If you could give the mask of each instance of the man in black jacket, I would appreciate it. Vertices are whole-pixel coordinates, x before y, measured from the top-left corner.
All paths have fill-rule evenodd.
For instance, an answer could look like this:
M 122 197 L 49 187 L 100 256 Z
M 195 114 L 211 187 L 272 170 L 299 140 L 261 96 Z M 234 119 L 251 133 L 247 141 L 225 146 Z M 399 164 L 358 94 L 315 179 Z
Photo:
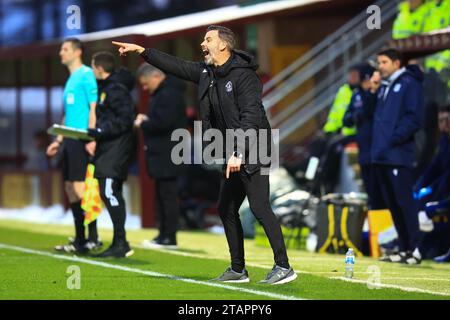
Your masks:
M 100 195 L 112 219 L 114 232 L 113 241 L 110 247 L 98 256 L 103 258 L 110 257 L 118 258 L 131 256 L 133 252 L 126 240 L 125 226 L 126 212 L 125 202 L 122 193 L 122 186 L 127 177 L 128 166 L 136 146 L 133 130 L 133 124 L 135 112 L 133 103 L 130 93 L 134 85 L 134 78 L 129 71 L 122 69 L 115 71 L 115 58 L 110 52 L 100 52 L 93 55 L 92 66 L 99 85 L 96 113 L 96 127 L 88 130 L 90 136 L 94 137 L 97 143 L 94 160 L 96 167 L 94 177 L 98 179 L 100 188 Z
M 261 99 L 262 91 L 262 84 L 256 73 L 257 65 L 249 54 L 234 49 L 235 43 L 234 33 L 229 29 L 219 26 L 209 26 L 201 46 L 204 56 L 204 62 L 191 62 L 180 59 L 153 49 L 146 49 L 134 44 L 114 42 L 122 55 L 128 52 L 137 52 L 149 63 L 168 73 L 198 84 L 198 93 L 200 113 L 203 129 L 213 128 L 218 129 L 224 134 L 229 130 L 240 130 L 238 137 L 251 131 L 258 132 L 257 137 L 264 131 L 270 136 L 270 128 Z M 221 188 L 218 207 L 225 231 L 231 255 L 231 266 L 215 281 L 228 282 L 250 282 L 245 267 L 243 231 L 239 218 L 239 209 L 245 197 L 249 200 L 251 210 L 265 230 L 274 253 L 275 266 L 262 283 L 273 284 L 283 284 L 294 280 L 297 276 L 289 264 L 283 237 L 279 223 L 271 208 L 269 198 L 269 177 L 261 172 L 263 164 L 268 165 L 258 154 L 257 161 L 249 161 L 255 154 L 255 146 L 270 150 L 271 139 L 266 139 L 265 146 L 260 139 L 251 139 L 248 145 L 244 143 L 230 143 L 234 150 L 226 150 L 222 158 L 226 159 L 226 173 Z
M 176 143 L 170 139 L 174 129 L 187 127 L 187 119 L 184 98 L 184 83 L 172 76 L 167 76 L 160 70 L 148 64 L 142 64 L 137 71 L 137 78 L 143 89 L 149 91 L 151 97 L 147 115 L 139 114 L 135 121 L 135 126 L 142 129 L 144 135 L 147 164 L 147 169 L 149 176 L 155 179 L 156 199 L 159 218 L 159 235 L 151 241 L 145 240 L 143 246 L 154 247 L 161 247 L 173 249 L 177 247 L 176 235 L 178 224 L 179 214 L 177 177 L 182 173 L 182 166 L 174 164 L 171 160 L 171 152 Z

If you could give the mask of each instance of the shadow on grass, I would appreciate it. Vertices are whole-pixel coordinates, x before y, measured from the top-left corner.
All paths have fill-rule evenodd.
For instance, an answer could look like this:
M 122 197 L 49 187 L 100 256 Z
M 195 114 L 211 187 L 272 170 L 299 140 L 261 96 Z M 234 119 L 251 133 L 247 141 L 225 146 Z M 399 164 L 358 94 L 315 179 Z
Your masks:
M 207 254 L 207 252 L 206 250 L 202 250 L 183 248 L 174 249 L 154 248 L 150 248 L 140 247 L 136 247 L 135 250 L 140 250 L 143 252 L 156 252 L 169 253 L 174 253 L 176 254 L 177 252 L 193 254 Z
M 205 250 L 188 249 L 185 248 L 181 248 L 176 251 L 181 252 L 195 254 L 207 254 L 207 251 Z

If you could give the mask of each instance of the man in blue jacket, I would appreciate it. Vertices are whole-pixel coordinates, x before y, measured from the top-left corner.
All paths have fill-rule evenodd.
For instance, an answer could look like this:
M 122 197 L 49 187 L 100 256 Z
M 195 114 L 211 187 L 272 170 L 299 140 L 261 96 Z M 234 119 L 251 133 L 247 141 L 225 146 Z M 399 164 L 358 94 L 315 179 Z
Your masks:
M 358 147 L 358 160 L 361 170 L 361 175 L 366 192 L 369 197 L 369 204 L 372 210 L 377 206 L 373 202 L 375 199 L 374 192 L 372 192 L 373 183 L 371 183 L 370 171 L 371 163 L 371 153 L 372 133 L 374 109 L 376 105 L 376 96 L 370 92 L 372 75 L 375 71 L 375 69 L 367 63 L 356 66 L 359 72 L 361 83 L 355 90 L 353 94 L 349 105 L 343 119 L 344 126 L 348 127 L 352 127 L 356 125 L 357 129 L 356 136 Z
M 380 72 L 384 81 L 380 84 L 374 83 L 371 91 L 377 95 L 377 102 L 374 115 L 372 138 L 371 157 L 373 176 L 380 188 L 385 206 L 390 210 L 399 239 L 399 252 L 382 258 L 382 261 L 412 264 L 420 264 L 422 258 L 419 249 L 420 233 L 416 206 L 412 194 L 412 190 L 414 182 L 413 167 L 415 148 L 414 136 L 421 127 L 424 98 L 422 85 L 423 75 L 405 68 L 402 63 L 402 58 L 399 52 L 393 49 L 387 49 L 379 53 L 377 57 Z

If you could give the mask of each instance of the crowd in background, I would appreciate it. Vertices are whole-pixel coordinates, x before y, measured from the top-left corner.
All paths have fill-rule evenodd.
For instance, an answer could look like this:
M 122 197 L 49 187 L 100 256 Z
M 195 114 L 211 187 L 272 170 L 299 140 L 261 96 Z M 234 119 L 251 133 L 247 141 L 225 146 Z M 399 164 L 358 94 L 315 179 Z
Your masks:
M 384 261 L 417 264 L 424 258 L 434 258 L 438 262 L 450 261 L 448 221 L 450 190 L 450 101 L 448 97 L 450 90 L 450 50 L 438 52 L 419 60 L 405 61 L 398 51 L 391 49 L 377 53 L 377 63 L 361 63 L 350 68 L 347 81 L 338 91 L 323 129 L 326 139 L 319 172 L 324 193 L 334 192 L 336 186 L 342 150 L 345 145 L 356 141 L 359 151 L 358 159 L 365 190 L 369 197 L 369 209 L 390 209 L 398 235 L 396 250 L 383 257 Z M 399 12 L 394 22 L 392 37 L 398 39 L 446 28 L 450 25 L 450 0 L 433 1 L 409 0 L 399 4 Z

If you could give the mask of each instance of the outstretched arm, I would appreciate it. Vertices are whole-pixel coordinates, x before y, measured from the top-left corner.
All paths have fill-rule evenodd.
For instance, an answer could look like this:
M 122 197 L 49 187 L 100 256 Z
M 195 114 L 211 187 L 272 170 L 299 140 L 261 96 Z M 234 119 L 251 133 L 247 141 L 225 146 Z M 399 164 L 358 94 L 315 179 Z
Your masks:
M 119 47 L 119 51 L 120 55 L 126 55 L 127 52 L 134 52 L 140 54 L 146 62 L 160 69 L 164 72 L 176 76 L 185 80 L 197 83 L 199 82 L 201 71 L 201 64 L 197 62 L 187 61 L 171 55 L 167 54 L 155 49 L 146 49 L 138 45 L 113 41 L 113 44 Z
M 136 44 L 126 43 L 122 42 L 112 41 L 112 45 L 113 44 L 119 47 L 119 49 L 118 49 L 121 56 L 126 56 L 126 53 L 129 52 L 135 52 L 139 54 L 140 54 L 146 49 Z

